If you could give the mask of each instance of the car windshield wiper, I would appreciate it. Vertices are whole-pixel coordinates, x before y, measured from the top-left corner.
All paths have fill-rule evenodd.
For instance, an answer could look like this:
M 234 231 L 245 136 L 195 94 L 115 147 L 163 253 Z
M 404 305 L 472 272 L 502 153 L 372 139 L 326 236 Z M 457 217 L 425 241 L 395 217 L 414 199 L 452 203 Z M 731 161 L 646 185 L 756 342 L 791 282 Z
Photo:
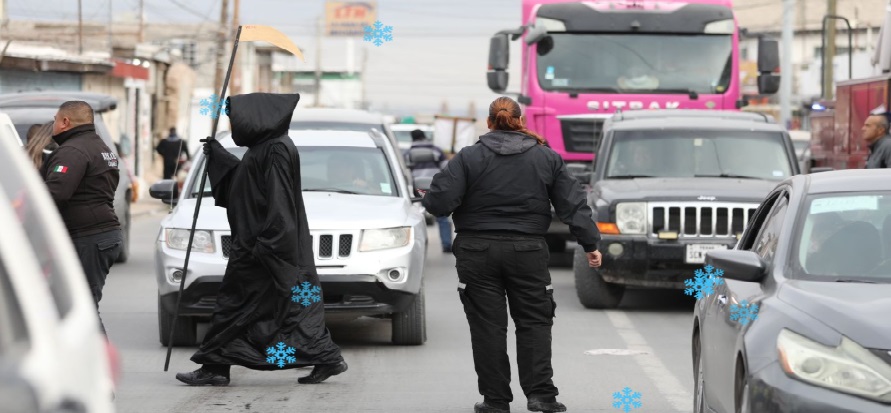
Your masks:
M 334 188 L 311 188 L 307 189 L 303 189 L 304 192 L 332 192 L 344 194 L 360 194 L 357 192 Z
M 588 93 L 621 93 L 622 91 L 617 88 L 613 87 L 596 87 L 592 88 L 581 88 L 559 89 L 554 90 L 563 93 L 575 94 Z
M 876 281 L 860 279 L 856 279 L 842 278 L 843 279 L 838 279 L 834 281 L 836 282 L 851 283 L 862 283 L 877 284 L 877 282 Z
M 726 178 L 730 178 L 753 179 L 757 179 L 761 180 L 766 178 L 756 176 L 742 175 L 722 173 L 718 175 L 712 175 L 698 174 L 693 177 L 707 177 Z
M 634 175 L 628 174 L 630 175 L 614 175 L 608 176 L 608 179 L 626 179 L 645 178 L 655 178 L 658 176 L 648 175 Z
M 211 197 L 213 196 L 211 191 L 204 191 L 203 193 L 203 197 Z M 191 198 L 197 198 L 199 195 L 199 193 L 197 192 L 192 192 L 191 194 Z

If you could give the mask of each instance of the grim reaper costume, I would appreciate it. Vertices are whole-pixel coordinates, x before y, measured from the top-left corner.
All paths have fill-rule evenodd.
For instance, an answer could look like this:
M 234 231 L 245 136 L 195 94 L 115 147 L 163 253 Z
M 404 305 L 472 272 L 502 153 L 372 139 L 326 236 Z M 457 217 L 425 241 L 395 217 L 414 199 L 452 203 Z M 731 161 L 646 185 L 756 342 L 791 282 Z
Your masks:
M 226 270 L 219 292 L 210 328 L 202 344 L 191 360 L 204 366 L 196 371 L 176 374 L 177 379 L 191 385 L 229 385 L 229 366 L 238 365 L 255 370 L 275 370 L 311 366 L 316 366 L 311 374 L 299 379 L 299 383 L 318 383 L 347 369 L 339 348 L 332 340 L 325 324 L 321 287 L 314 263 L 311 240 L 301 190 L 300 162 L 297 149 L 287 134 L 292 114 L 300 98 L 297 94 L 256 94 L 231 96 L 227 101 L 233 141 L 239 146 L 249 148 L 241 161 L 214 139 L 205 144 L 208 173 L 216 206 L 226 208 L 231 229 L 232 245 Z

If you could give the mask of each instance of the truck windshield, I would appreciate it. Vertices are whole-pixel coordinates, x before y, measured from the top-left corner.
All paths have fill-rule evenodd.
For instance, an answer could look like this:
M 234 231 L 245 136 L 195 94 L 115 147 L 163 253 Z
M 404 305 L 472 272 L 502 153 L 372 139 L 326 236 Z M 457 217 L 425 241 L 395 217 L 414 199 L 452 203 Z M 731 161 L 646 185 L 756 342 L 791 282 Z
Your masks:
M 723 93 L 728 90 L 731 78 L 732 36 L 723 34 L 672 35 L 654 34 L 578 34 L 552 33 L 554 47 L 544 56 L 538 56 L 537 67 L 538 81 L 543 90 L 552 91 L 614 93 L 686 93 L 693 92 L 705 94 Z
M 714 177 L 780 180 L 791 175 L 792 169 L 781 132 L 702 130 L 643 130 L 639 131 L 617 131 L 614 135 L 614 143 L 608 155 L 606 179 L 624 179 L 640 177 Z

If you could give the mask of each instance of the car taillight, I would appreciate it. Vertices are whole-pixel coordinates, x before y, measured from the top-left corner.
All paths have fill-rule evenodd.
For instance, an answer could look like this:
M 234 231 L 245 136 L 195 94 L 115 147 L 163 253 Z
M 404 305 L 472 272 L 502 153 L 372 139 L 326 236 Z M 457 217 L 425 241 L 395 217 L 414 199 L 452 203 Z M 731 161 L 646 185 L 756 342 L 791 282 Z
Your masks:
M 107 339 L 105 340 L 106 346 L 106 352 L 108 359 L 110 372 L 115 388 L 119 382 L 120 377 L 121 373 L 121 366 L 119 353 L 115 346 Z

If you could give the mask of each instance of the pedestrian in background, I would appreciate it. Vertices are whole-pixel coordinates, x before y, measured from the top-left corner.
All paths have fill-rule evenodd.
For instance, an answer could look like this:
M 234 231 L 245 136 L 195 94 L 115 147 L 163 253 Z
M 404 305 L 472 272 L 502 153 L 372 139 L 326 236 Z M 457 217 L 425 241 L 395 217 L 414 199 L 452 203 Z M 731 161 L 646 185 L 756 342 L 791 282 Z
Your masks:
M 26 150 L 36 168 L 40 170 L 48 157 L 59 145 L 52 139 L 53 131 L 53 121 L 42 125 L 36 124 L 30 127 L 27 134 L 27 139 Z
M 163 160 L 163 179 L 172 179 L 175 174 L 178 167 L 185 161 L 190 159 L 190 154 L 186 142 L 178 136 L 175 127 L 170 127 L 168 136 L 159 143 L 156 148 L 156 152 L 162 156 Z
M 866 161 L 866 169 L 870 169 L 891 168 L 891 136 L 889 136 L 889 118 L 888 114 L 873 114 L 866 119 L 862 128 L 863 140 L 868 144 L 869 150 L 869 154 Z
M 96 132 L 93 109 L 88 103 L 81 101 L 69 101 L 62 104 L 54 118 L 52 129 L 52 138 L 59 146 L 47 159 L 41 171 L 51 195 L 68 230 L 81 263 L 97 308 L 102 297 L 102 290 L 110 269 L 122 250 L 123 238 L 120 223 L 114 209 L 115 192 L 119 182 L 119 162 L 114 152 L 109 149 Z M 105 329 L 100 317 L 100 326 L 105 334 Z
M 551 222 L 551 203 L 560 220 L 568 225 L 587 255 L 589 266 L 600 267 L 602 258 L 597 249 L 600 235 L 580 184 L 568 171 L 561 157 L 547 146 L 542 138 L 527 129 L 519 104 L 508 97 L 500 97 L 490 105 L 487 122 L 490 132 L 480 137 L 478 142 L 461 150 L 434 179 L 421 204 L 436 217 L 453 214 L 457 235 L 453 245 L 459 282 L 458 291 L 470 328 L 475 369 L 478 376 L 478 388 L 485 401 L 475 404 L 476 413 L 507 413 L 513 397 L 510 388 L 510 366 L 506 349 L 507 317 L 506 294 L 516 329 L 517 357 L 520 381 L 530 411 L 563 412 L 567 408 L 557 401 L 558 390 L 552 381 L 551 350 L 551 332 L 556 306 L 548 267 L 549 251 L 544 237 Z
M 230 383 L 230 366 L 237 365 L 256 370 L 275 370 L 314 366 L 310 374 L 298 379 L 298 383 L 315 384 L 346 371 L 348 367 L 326 328 L 320 283 L 316 268 L 301 186 L 299 151 L 286 133 L 300 95 L 256 93 L 229 97 L 228 104 L 232 135 L 235 145 L 248 148 L 241 160 L 229 152 L 215 139 L 209 139 L 204 148 L 207 159 L 207 169 L 216 206 L 226 208 L 233 242 L 208 331 L 203 342 L 191 360 L 202 365 L 196 371 L 176 374 L 177 379 L 187 384 L 224 386 Z M 317 293 L 320 300 L 302 302 L 293 296 L 297 290 Z
M 414 178 L 434 175 L 440 171 L 443 163 L 447 159 L 443 151 L 428 140 L 425 133 L 418 129 L 411 131 L 412 143 L 411 149 L 429 149 L 434 152 L 435 159 L 431 162 L 410 162 L 411 150 L 406 153 L 406 161 L 409 162 Z M 448 216 L 437 216 L 436 219 L 439 230 L 443 253 L 452 253 L 452 236 L 453 232 L 451 223 Z

